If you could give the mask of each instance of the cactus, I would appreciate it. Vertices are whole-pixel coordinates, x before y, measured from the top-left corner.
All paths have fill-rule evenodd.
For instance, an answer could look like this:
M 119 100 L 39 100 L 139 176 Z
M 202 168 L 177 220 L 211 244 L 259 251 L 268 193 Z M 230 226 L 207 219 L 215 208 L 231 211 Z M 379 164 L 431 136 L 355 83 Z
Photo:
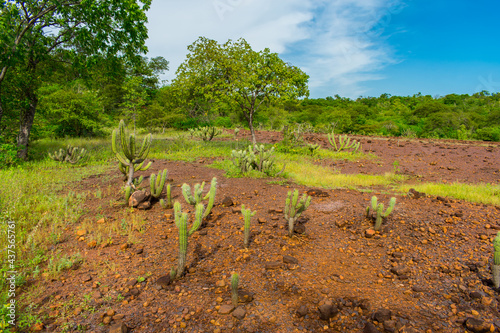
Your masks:
M 235 137 L 239 134 L 240 130 L 240 128 L 236 127 L 234 130 L 234 137 Z
M 233 273 L 231 277 L 231 295 L 232 303 L 234 307 L 237 307 L 238 303 L 238 292 L 239 276 L 237 273 Z
M 243 173 L 253 170 L 258 170 L 256 171 L 267 173 L 271 172 L 274 166 L 275 159 L 274 152 L 274 147 L 272 147 L 268 150 L 265 149 L 264 145 L 256 145 L 253 147 L 250 145 L 247 150 L 238 150 L 240 151 L 233 150 L 231 155 L 233 160 L 233 164 L 240 169 L 240 172 Z M 282 170 L 280 173 L 284 171 Z
M 332 133 L 328 134 L 328 139 L 330 143 L 334 148 L 335 150 L 339 152 L 343 150 L 352 149 L 353 149 L 353 153 L 357 152 L 357 150 L 361 147 L 361 143 L 354 140 L 351 143 L 351 139 L 347 137 L 347 135 L 341 136 L 343 135 L 338 136 L 339 143 L 338 145 L 333 131 Z
M 190 236 L 200 227 L 204 211 L 204 206 L 202 203 L 198 203 L 195 208 L 195 215 L 193 223 L 189 231 L 187 227 L 188 215 L 187 213 L 182 212 L 182 208 L 180 203 L 176 201 L 174 205 L 174 215 L 175 223 L 179 230 L 179 257 L 178 266 L 176 272 L 176 277 L 179 278 L 183 275 L 185 269 L 186 263 L 187 252 L 188 242 L 188 237 Z
M 299 193 L 296 188 L 292 195 L 292 191 L 289 191 L 285 203 L 285 218 L 288 222 L 289 230 L 289 237 L 292 237 L 295 223 L 297 219 L 301 216 L 302 212 L 306 210 L 309 206 L 311 201 L 311 197 L 304 193 L 302 197 L 299 202 Z
M 320 148 L 320 145 L 318 144 L 307 144 L 307 147 L 311 156 L 314 156 L 319 148 Z
M 391 198 L 387 209 L 384 213 L 384 205 L 381 203 L 377 203 L 377 197 L 373 196 L 371 200 L 371 208 L 369 205 L 366 209 L 366 216 L 370 218 L 370 209 L 376 212 L 376 219 L 374 229 L 376 231 L 380 230 L 381 225 L 383 221 L 383 219 L 386 219 L 393 210 L 395 206 L 396 202 L 396 198 L 394 197 Z
M 496 237 L 495 237 L 493 241 L 494 253 L 492 269 L 493 281 L 495 288 L 499 288 L 500 286 L 500 232 L 498 232 Z
M 165 170 L 163 170 L 162 174 L 158 173 L 158 177 L 154 174 L 153 173 L 150 177 L 150 189 L 152 197 L 153 197 L 157 199 L 159 198 L 163 190 L 167 178 L 168 172 L 166 168 Z
M 171 185 L 169 184 L 167 184 L 167 199 L 166 201 L 162 199 L 160 200 L 160 204 L 163 208 L 168 209 L 172 208 L 171 191 Z
M 233 164 L 237 167 L 239 168 L 241 173 L 245 173 L 249 171 L 253 170 L 254 160 L 255 162 L 255 156 L 252 149 L 249 149 L 249 151 L 245 150 L 233 150 L 231 156 L 233 160 Z
M 125 189 L 125 203 L 128 204 L 129 199 L 131 195 L 134 191 L 135 190 L 131 187 L 133 186 L 126 186 Z
M 252 212 L 251 213 L 251 209 L 245 209 L 245 207 L 242 203 L 241 210 L 241 212 L 244 217 L 244 248 L 248 248 L 249 243 L 250 231 L 250 227 L 251 217 L 253 217 L 256 213 L 256 211 Z
M 75 164 L 84 160 L 87 155 L 87 151 L 85 148 L 73 147 L 69 144 L 66 149 L 59 149 L 59 151 L 54 151 L 52 154 L 48 153 L 50 158 L 56 161 L 62 162 L 66 162 L 71 164 Z
M 255 153 L 256 159 L 255 161 L 256 169 L 261 172 L 267 172 L 271 171 L 274 164 L 274 147 L 272 147 L 268 150 L 265 150 L 265 149 L 264 145 L 255 145 L 254 150 L 255 148 Z M 250 151 L 250 146 L 249 149 Z
M 132 183 L 134 188 L 138 188 L 143 181 L 144 179 L 144 177 L 142 176 L 138 177 L 135 177 L 132 181 Z
M 203 200 L 208 200 L 207 207 L 203 216 L 204 219 L 210 212 L 213 207 L 215 200 L 217 180 L 214 176 L 211 182 L 211 186 L 207 194 L 203 198 L 203 190 L 206 182 L 202 182 L 202 184 L 195 184 L 193 188 L 193 192 L 191 192 L 191 188 L 188 184 L 184 183 L 181 188 L 184 197 L 187 203 L 194 206 L 198 204 Z
M 124 121 L 122 119 L 119 124 L 118 130 L 113 130 L 112 137 L 112 148 L 113 152 L 119 161 L 119 168 L 121 172 L 127 175 L 127 186 L 133 186 L 134 172 L 141 170 L 141 171 L 145 171 L 151 166 L 151 162 L 147 165 L 143 167 L 143 163 L 149 152 L 152 140 L 152 135 L 148 134 L 143 141 L 141 148 L 137 151 L 136 146 L 136 139 L 134 134 L 132 134 L 127 138 Z M 120 141 L 116 138 L 120 136 Z

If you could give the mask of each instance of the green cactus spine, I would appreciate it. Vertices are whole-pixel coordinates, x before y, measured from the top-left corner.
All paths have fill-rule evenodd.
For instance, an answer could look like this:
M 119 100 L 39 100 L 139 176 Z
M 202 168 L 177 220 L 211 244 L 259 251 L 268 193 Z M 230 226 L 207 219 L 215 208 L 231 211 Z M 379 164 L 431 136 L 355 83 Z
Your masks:
M 182 208 L 180 202 L 175 202 L 174 207 L 174 215 L 175 223 L 179 230 L 179 255 L 178 266 L 176 272 L 176 277 L 179 278 L 183 275 L 185 270 L 187 253 L 188 243 L 188 237 L 192 235 L 199 227 L 201 223 L 204 210 L 204 205 L 201 203 L 197 204 L 195 210 L 195 218 L 192 225 L 191 229 L 188 231 L 187 223 L 188 219 L 188 213 L 182 212 Z
M 292 196 L 292 191 L 289 191 L 285 203 L 285 219 L 288 221 L 289 237 L 292 237 L 295 223 L 304 211 L 309 207 L 311 201 L 311 197 L 304 193 L 299 202 L 299 193 L 296 188 Z
M 395 206 L 396 202 L 396 198 L 394 197 L 391 198 L 387 210 L 386 209 L 384 213 L 384 206 L 382 203 L 378 203 L 377 197 L 373 196 L 371 200 L 371 208 L 369 205 L 366 209 L 366 214 L 367 218 L 370 217 L 370 208 L 375 212 L 376 212 L 375 224 L 374 229 L 375 231 L 379 231 L 383 221 L 386 218 L 391 214 Z
M 248 249 L 250 234 L 250 227 L 251 217 L 255 216 L 256 212 L 257 211 L 252 212 L 251 209 L 246 209 L 244 205 L 242 204 L 241 208 L 241 212 L 244 217 L 244 247 Z
M 166 201 L 162 199 L 160 200 L 160 204 L 163 208 L 168 209 L 172 208 L 171 190 L 171 185 L 169 184 L 167 184 L 167 188 L 166 190 L 167 194 L 166 199 L 167 199 Z
M 217 180 L 214 176 L 211 182 L 211 186 L 207 194 L 203 197 L 203 190 L 206 182 L 202 182 L 202 184 L 195 184 L 193 187 L 193 191 L 191 191 L 191 187 L 187 184 L 183 184 L 181 188 L 184 197 L 187 203 L 194 206 L 201 202 L 203 200 L 207 200 L 208 198 L 208 203 L 204 213 L 203 218 L 209 215 L 210 212 L 213 207 L 215 201 Z
M 237 307 L 238 303 L 238 299 L 239 297 L 238 292 L 239 276 L 237 273 L 233 273 L 231 277 L 231 295 L 232 303 L 234 307 Z
M 161 174 L 159 172 L 158 177 L 154 174 L 151 175 L 150 180 L 150 188 L 151 194 L 154 198 L 158 199 L 160 196 L 162 192 L 167 178 L 168 172 L 165 168 Z
M 125 189 L 125 203 L 128 204 L 129 199 L 131 195 L 134 191 L 132 187 L 133 186 L 126 186 Z
M 327 134 L 330 144 L 333 146 L 335 150 L 339 152 L 343 150 L 352 149 L 353 149 L 353 153 L 357 152 L 357 150 L 361 147 L 361 143 L 354 140 L 351 143 L 351 139 L 346 136 L 348 135 L 339 135 L 338 138 L 339 143 L 337 144 L 334 132 Z
M 141 170 L 146 170 L 151 166 L 151 161 L 146 167 L 142 167 L 143 163 L 149 152 L 152 140 L 152 135 L 148 134 L 144 139 L 141 147 L 138 151 L 136 148 L 135 135 L 130 134 L 128 138 L 125 129 L 125 125 L 123 120 L 121 120 L 118 129 L 113 130 L 112 137 L 112 149 L 120 164 L 120 171 L 127 173 L 127 186 L 133 186 L 134 171 L 138 171 L 137 168 Z M 117 140 L 119 135 L 119 141 Z
M 498 232 L 496 237 L 495 237 L 493 241 L 494 253 L 492 269 L 493 278 L 493 282 L 496 288 L 500 288 L 500 232 Z

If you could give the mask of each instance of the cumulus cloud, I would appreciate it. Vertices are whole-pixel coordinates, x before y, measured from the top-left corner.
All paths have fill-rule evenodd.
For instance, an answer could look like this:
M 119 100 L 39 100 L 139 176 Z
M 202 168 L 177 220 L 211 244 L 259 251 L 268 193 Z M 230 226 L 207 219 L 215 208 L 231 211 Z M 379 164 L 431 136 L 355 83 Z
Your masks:
M 154 2 L 148 14 L 150 38 L 147 42 L 150 56 L 162 56 L 169 60 L 171 70 L 165 77 L 170 80 L 175 77 L 175 71 L 185 58 L 188 45 L 192 44 L 200 35 L 223 43 L 230 39 L 246 38 L 254 50 L 261 50 L 267 47 L 276 52 L 285 60 L 300 67 L 310 75 L 310 84 L 311 96 L 320 97 L 337 94 L 343 96 L 356 97 L 364 93 L 363 82 L 382 78 L 376 72 L 383 67 L 394 62 L 392 52 L 385 38 L 385 28 L 390 22 L 391 16 L 397 14 L 403 7 L 399 0 L 290 0 L 286 1 L 252 0 L 193 0 L 185 1 L 163 0 Z

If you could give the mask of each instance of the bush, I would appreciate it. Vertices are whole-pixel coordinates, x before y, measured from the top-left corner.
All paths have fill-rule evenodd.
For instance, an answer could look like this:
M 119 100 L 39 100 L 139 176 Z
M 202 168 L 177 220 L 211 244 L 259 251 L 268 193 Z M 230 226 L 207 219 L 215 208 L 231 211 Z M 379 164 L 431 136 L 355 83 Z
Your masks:
M 17 145 L 9 143 L 1 143 L 1 140 L 0 142 L 0 169 L 16 165 L 17 164 L 21 161 L 17 156 Z
M 216 127 L 231 128 L 233 125 L 233 121 L 228 117 L 218 117 L 213 123 L 214 126 Z
M 476 132 L 474 136 L 475 139 L 485 141 L 500 141 L 500 128 L 498 127 L 487 127 L 480 129 L 476 130 Z

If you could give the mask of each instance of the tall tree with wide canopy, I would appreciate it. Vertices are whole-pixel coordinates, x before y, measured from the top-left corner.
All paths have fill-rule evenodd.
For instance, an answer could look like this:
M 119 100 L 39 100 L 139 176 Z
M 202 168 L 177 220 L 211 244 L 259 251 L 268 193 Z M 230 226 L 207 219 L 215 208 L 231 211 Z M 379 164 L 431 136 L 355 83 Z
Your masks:
M 184 94 L 186 102 L 192 107 L 196 105 L 216 105 L 222 103 L 227 103 L 235 106 L 241 110 L 248 123 L 252 136 L 252 142 L 256 144 L 255 132 L 253 125 L 254 116 L 265 101 L 277 104 L 309 95 L 307 84 L 309 76 L 299 68 L 285 62 L 267 48 L 262 51 L 253 51 L 250 45 L 242 38 L 237 41 L 230 40 L 222 45 L 205 37 L 201 37 L 188 47 L 189 53 L 186 59 L 177 70 L 177 76 L 172 85 Z M 205 103 L 200 103 L 201 99 Z
M 30 133 L 38 102 L 37 89 L 41 81 L 40 67 L 44 62 L 59 61 L 62 54 L 66 60 L 70 56 L 72 63 L 85 65 L 85 58 L 92 55 L 118 55 L 134 59 L 138 53 L 145 53 L 147 50 L 144 43 L 147 37 L 146 18 L 145 11 L 149 9 L 152 0 L 129 0 L 125 1 L 107 0 L 34 0 L 22 1 L 5 0 L 0 2 L 0 124 L 4 113 L 3 104 L 2 84 L 8 75 L 26 77 L 22 90 L 26 102 L 19 112 L 20 126 L 18 138 L 19 157 L 26 158 Z

